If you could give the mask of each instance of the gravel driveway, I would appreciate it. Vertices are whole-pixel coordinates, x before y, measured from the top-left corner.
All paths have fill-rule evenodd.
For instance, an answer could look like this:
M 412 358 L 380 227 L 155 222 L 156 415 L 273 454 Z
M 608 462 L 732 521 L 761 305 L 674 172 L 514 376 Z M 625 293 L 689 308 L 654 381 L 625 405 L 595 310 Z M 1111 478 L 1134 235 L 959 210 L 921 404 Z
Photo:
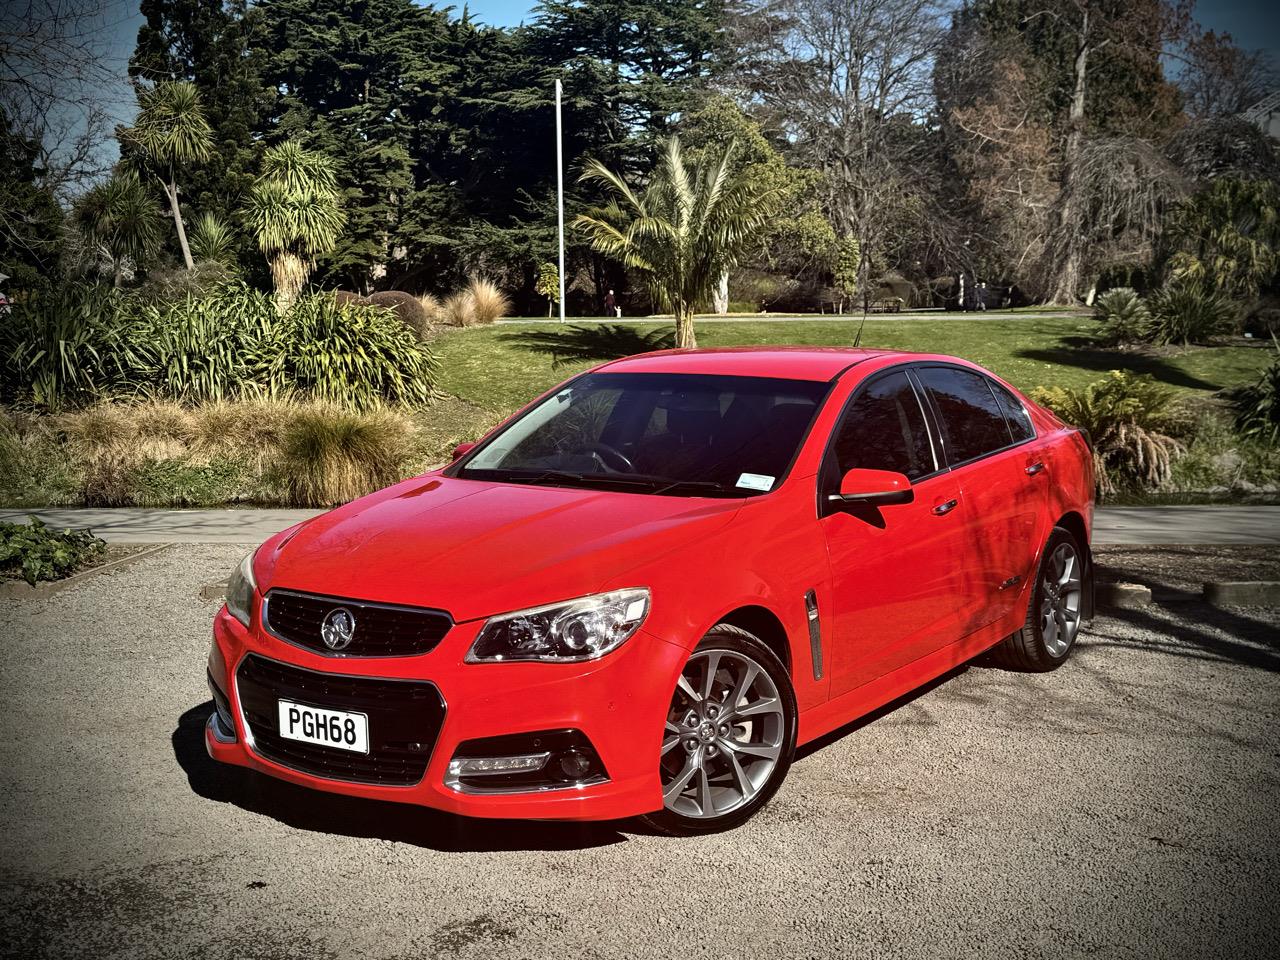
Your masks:
M 203 754 L 202 727 L 210 707 L 203 677 L 212 604 L 197 599 L 200 586 L 225 576 L 242 550 L 221 545 L 176 547 L 47 599 L 2 602 L 0 627 L 6 648 L 0 675 L 1 952 L 17 957 L 367 958 L 499 957 L 1134 956 L 1279 956 L 1280 644 L 1276 610 L 1213 611 L 1175 590 L 1161 604 L 1097 620 L 1068 665 L 1054 674 L 1030 677 L 973 664 L 881 714 L 806 749 L 774 803 L 743 829 L 705 839 L 678 840 L 648 835 L 631 823 L 582 826 L 464 821 L 417 809 L 319 795 L 216 766 Z

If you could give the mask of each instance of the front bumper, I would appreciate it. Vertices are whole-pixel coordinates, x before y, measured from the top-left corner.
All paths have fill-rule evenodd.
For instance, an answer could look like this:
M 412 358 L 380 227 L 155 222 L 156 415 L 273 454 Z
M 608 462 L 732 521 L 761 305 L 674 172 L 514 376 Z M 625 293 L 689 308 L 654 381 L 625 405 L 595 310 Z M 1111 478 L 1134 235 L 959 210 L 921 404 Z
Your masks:
M 677 677 L 688 655 L 684 648 L 641 630 L 618 650 L 596 661 L 582 664 L 467 664 L 462 661 L 482 623 L 458 623 L 433 651 L 419 656 L 390 658 L 342 658 L 321 656 L 267 635 L 256 621 L 247 630 L 222 608 L 215 618 L 209 665 L 210 680 L 225 693 L 236 732 L 233 740 L 214 712 L 205 729 L 205 746 L 212 759 L 253 769 L 288 782 L 320 790 L 364 798 L 417 804 L 456 814 L 479 817 L 581 820 L 616 819 L 659 810 L 663 805 L 658 769 L 665 717 Z M 406 787 L 327 779 L 273 761 L 254 750 L 237 689 L 236 670 L 250 653 L 306 670 L 360 677 L 431 681 L 445 703 L 444 716 L 422 780 Z M 610 777 L 605 783 L 511 793 L 466 793 L 445 784 L 448 765 L 462 741 L 555 729 L 579 729 L 594 747 Z

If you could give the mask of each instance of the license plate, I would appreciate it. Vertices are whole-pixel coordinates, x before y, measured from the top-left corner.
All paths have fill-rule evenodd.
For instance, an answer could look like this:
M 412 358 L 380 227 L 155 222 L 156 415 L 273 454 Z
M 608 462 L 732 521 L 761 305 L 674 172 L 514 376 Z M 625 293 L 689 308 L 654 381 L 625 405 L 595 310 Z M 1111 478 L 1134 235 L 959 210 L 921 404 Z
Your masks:
M 360 753 L 368 753 L 368 720 L 366 714 L 325 709 L 280 699 L 278 703 L 279 732 L 281 736 L 287 739 Z

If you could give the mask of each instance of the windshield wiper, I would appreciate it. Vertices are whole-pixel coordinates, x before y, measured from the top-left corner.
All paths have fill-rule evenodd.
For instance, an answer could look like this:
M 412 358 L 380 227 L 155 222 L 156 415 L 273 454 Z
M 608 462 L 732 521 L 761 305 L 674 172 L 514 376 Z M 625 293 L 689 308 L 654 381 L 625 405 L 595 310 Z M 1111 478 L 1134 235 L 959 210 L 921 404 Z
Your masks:
M 508 478 L 513 482 L 534 485 L 561 482 L 596 484 L 600 483 L 621 486 L 649 488 L 651 482 L 641 479 L 631 479 L 624 476 L 608 474 L 592 474 L 555 470 L 549 470 L 526 477 L 511 472 Z
M 674 480 L 652 490 L 652 494 L 659 495 L 676 490 L 684 490 L 693 491 L 702 490 L 719 493 L 734 493 L 735 491 L 724 484 L 716 481 L 692 480 Z

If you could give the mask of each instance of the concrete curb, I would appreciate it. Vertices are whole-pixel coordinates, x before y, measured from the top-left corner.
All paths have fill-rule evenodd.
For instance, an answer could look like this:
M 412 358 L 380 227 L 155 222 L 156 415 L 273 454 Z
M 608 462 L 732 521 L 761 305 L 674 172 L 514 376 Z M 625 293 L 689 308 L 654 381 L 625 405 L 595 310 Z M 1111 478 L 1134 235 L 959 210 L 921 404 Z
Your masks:
M 1203 585 L 1203 594 L 1205 601 L 1214 606 L 1280 606 L 1280 582 L 1270 581 L 1227 581 L 1225 582 L 1208 582 Z
M 0 599 L 36 599 L 51 596 L 101 574 L 124 569 L 137 562 L 167 549 L 174 545 L 170 543 L 162 543 L 148 549 L 84 570 L 64 579 L 53 581 L 42 581 L 33 586 L 22 580 L 0 583 Z
M 1145 606 L 1151 602 L 1152 597 L 1150 588 L 1139 584 L 1123 583 L 1100 583 L 1096 585 L 1095 600 L 1097 606 L 1102 607 L 1126 609 Z

